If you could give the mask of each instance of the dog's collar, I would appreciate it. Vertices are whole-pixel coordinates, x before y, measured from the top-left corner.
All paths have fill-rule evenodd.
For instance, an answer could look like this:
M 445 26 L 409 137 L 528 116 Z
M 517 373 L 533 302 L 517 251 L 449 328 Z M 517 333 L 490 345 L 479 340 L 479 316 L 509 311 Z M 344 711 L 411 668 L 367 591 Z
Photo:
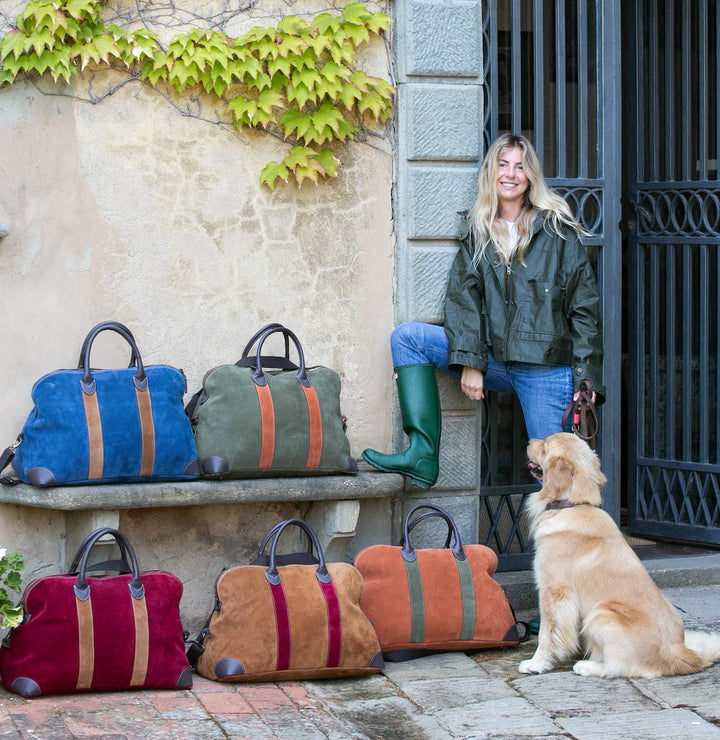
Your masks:
M 550 501 L 546 506 L 546 510 L 553 510 L 569 508 L 582 505 L 595 506 L 586 502 L 572 502 L 566 499 L 559 499 L 561 500 Z

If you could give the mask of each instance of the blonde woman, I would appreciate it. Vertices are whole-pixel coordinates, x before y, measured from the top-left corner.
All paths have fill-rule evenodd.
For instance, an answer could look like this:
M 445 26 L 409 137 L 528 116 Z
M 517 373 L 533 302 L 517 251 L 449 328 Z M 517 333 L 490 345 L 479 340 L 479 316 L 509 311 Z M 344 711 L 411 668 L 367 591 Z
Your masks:
M 486 390 L 516 393 L 521 404 L 529 438 L 543 438 L 562 430 L 562 415 L 584 379 L 590 383 L 598 403 L 603 402 L 605 392 L 602 382 L 602 334 L 596 278 L 579 237 L 583 233 L 563 199 L 547 187 L 536 152 L 525 136 L 504 133 L 490 147 L 479 172 L 477 200 L 466 218 L 460 238 L 460 248 L 450 272 L 446 296 L 444 327 L 414 322 L 399 325 L 392 334 L 391 347 L 404 429 L 410 440 L 406 451 L 387 455 L 368 448 L 362 453 L 365 460 L 383 471 L 404 473 L 416 485 L 427 489 L 437 482 L 441 421 L 435 368 L 459 379 L 463 393 L 473 400 L 483 399 Z

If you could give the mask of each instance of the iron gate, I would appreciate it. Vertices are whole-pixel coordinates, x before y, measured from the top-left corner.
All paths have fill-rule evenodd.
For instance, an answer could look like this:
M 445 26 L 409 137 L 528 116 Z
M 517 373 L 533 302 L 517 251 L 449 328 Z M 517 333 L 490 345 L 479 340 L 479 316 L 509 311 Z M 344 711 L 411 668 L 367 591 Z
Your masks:
M 720 419 L 717 412 L 720 358 L 719 298 L 720 272 L 720 192 L 718 188 L 718 157 L 720 109 L 720 63 L 717 46 L 720 35 L 720 16 L 715 0 L 641 0 L 628 5 L 627 24 L 632 24 L 628 88 L 629 116 L 629 192 L 635 212 L 629 231 L 630 309 L 629 341 L 632 401 L 629 476 L 629 526 L 634 533 L 720 545 Z
M 591 235 L 583 240 L 595 257 L 602 299 L 605 349 L 604 380 L 609 392 L 601 412 L 600 451 L 608 484 L 604 493 L 604 507 L 617 519 L 619 510 L 620 447 L 614 443 L 619 437 L 620 389 L 621 237 L 619 232 L 621 175 L 620 160 L 620 2 L 608 0 L 489 0 L 483 5 L 485 150 L 500 132 L 521 132 L 534 143 L 550 185 L 564 196 Z M 511 398 L 493 394 L 489 401 L 483 438 L 483 479 L 481 494 L 486 516 L 486 527 L 480 538 L 499 552 L 504 570 L 528 565 L 530 545 L 519 513 L 523 496 L 536 488 L 525 476 L 525 433 L 519 404 Z

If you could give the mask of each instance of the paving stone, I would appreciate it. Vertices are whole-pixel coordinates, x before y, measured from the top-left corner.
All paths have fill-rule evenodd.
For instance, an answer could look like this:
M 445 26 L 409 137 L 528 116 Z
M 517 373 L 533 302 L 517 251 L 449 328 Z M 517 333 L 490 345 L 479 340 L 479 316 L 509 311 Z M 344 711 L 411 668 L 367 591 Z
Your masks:
M 720 609 L 718 609 L 718 588 L 711 586 L 693 586 L 691 587 L 663 589 L 663 594 L 681 613 L 686 628 L 716 631 L 720 632 Z
M 436 719 L 445 726 L 453 737 L 466 738 L 471 737 L 480 739 L 509 736 L 550 736 L 561 733 L 552 720 L 531 704 L 520 698 L 516 697 L 488 701 L 440 711 L 435 714 Z
M 553 716 L 595 716 L 607 714 L 650 710 L 658 706 L 629 682 L 621 679 L 605 679 L 584 677 L 567 670 L 562 670 L 539 675 L 527 676 L 513 681 L 512 685 L 523 697 Z
M 403 693 L 412 701 L 422 707 L 423 711 L 432 713 L 441 709 L 451 708 L 483 701 L 516 696 L 515 692 L 503 680 L 483 677 L 461 678 L 431 679 L 403 682 L 402 687 Z
M 522 676 L 517 669 L 520 662 L 531 657 L 536 649 L 537 643 L 533 641 L 511 648 L 506 648 L 495 650 L 482 650 L 471 653 L 470 657 L 489 675 L 505 679 Z
M 303 685 L 310 695 L 322 698 L 328 698 L 336 700 L 352 700 L 379 699 L 397 694 L 397 688 L 383 675 L 374 675 L 361 679 L 341 679 L 321 681 L 312 681 L 304 682 Z
M 462 652 L 447 652 L 402 662 L 386 662 L 384 672 L 388 678 L 396 684 L 400 684 L 404 681 L 411 680 L 418 680 L 430 678 L 453 678 L 483 676 L 487 675 L 474 660 Z
M 609 715 L 604 717 L 574 717 L 562 718 L 555 720 L 577 740 L 618 740 L 618 738 L 629 738 L 637 740 L 713 740 L 720 738 L 720 728 L 708 723 L 691 711 L 683 709 L 668 709 L 652 712 L 633 712 Z
M 665 677 L 656 679 L 637 679 L 633 682 L 649 695 L 653 696 L 670 707 L 684 707 L 691 708 L 707 720 L 720 721 L 720 664 L 716 664 L 702 672 L 686 676 Z
M 448 737 L 446 731 L 436 718 L 423 714 L 408 700 L 398 697 L 391 697 L 385 699 L 339 703 L 333 707 L 333 713 L 344 721 L 348 722 L 358 731 L 375 740 L 437 740 Z

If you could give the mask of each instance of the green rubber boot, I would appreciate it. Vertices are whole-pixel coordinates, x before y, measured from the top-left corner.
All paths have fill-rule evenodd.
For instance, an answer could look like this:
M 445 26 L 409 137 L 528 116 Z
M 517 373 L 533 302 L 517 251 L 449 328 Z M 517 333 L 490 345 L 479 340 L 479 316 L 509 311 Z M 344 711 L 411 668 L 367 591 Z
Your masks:
M 441 430 L 441 415 L 440 402 L 434 366 L 426 364 L 413 364 L 395 368 L 403 427 L 410 440 L 406 451 L 394 454 L 384 454 L 368 448 L 362 454 L 363 458 L 373 466 L 386 472 L 397 472 L 409 477 L 414 485 L 424 488 L 432 487 L 437 480 L 439 472 L 439 449 Z

